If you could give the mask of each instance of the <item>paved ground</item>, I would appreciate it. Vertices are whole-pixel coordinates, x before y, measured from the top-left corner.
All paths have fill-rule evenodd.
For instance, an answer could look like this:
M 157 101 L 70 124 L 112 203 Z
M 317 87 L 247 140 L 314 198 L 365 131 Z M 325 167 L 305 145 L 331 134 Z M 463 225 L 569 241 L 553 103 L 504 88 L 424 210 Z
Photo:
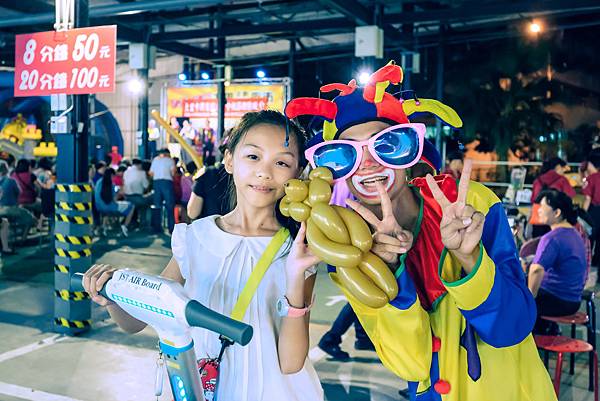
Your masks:
M 154 400 L 155 362 L 157 354 L 157 338 L 150 327 L 135 336 L 124 334 L 111 322 L 103 308 L 93 306 L 94 329 L 78 337 L 65 337 L 52 332 L 54 274 L 52 260 L 53 244 L 49 239 L 38 245 L 18 249 L 20 254 L 3 259 L 0 277 L 0 387 L 0 401 L 32 400 L 37 401 L 141 401 Z M 318 302 L 312 314 L 310 356 L 320 376 L 327 400 L 362 401 L 380 401 L 405 400 L 397 391 L 406 387 L 406 383 L 391 374 L 382 366 L 374 352 L 353 350 L 354 334 L 352 328 L 344 340 L 343 348 L 351 353 L 352 359 L 344 363 L 332 361 L 315 346 L 319 338 L 329 327 L 344 302 L 326 274 L 320 274 L 317 282 Z M 159 273 L 170 257 L 169 237 L 134 233 L 129 238 L 105 239 L 96 242 L 93 247 L 94 257 L 97 261 L 154 273 Z M 564 372 L 560 400 L 588 401 L 593 399 L 593 394 L 587 391 L 587 379 L 586 358 L 577 360 L 575 375 L 571 376 Z M 172 400 L 166 381 L 163 394 L 158 401 Z

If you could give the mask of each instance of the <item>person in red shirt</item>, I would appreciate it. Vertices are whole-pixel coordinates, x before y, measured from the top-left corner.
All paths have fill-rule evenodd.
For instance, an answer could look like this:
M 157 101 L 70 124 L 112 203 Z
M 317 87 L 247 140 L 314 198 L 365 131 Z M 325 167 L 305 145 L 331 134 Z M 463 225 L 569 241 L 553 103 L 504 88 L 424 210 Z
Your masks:
M 118 146 L 112 146 L 111 151 L 109 155 L 111 159 L 111 166 L 116 169 L 121 162 L 123 158 L 123 156 L 119 154 L 119 151 Z
M 587 161 L 587 176 L 584 183 L 582 192 L 585 196 L 585 199 L 583 207 L 588 213 L 592 219 L 594 226 L 592 237 L 594 244 L 593 249 L 592 266 L 600 266 L 600 153 L 596 151 L 590 154 Z
M 531 199 L 533 205 L 530 222 L 532 225 L 532 239 L 543 235 L 550 231 L 550 227 L 546 225 L 538 224 L 536 220 L 539 204 L 535 204 L 535 201 L 542 190 L 554 189 L 564 193 L 572 199 L 576 194 L 574 189 L 570 184 L 565 174 L 569 171 L 569 167 L 565 161 L 557 156 L 544 161 L 542 165 L 541 174 L 534 180 Z
M 575 190 L 573 189 L 565 175 L 569 170 L 567 163 L 559 157 L 554 157 L 547 160 L 543 163 L 540 176 L 534 180 L 531 200 L 534 202 L 540 192 L 544 189 L 555 189 L 566 194 L 572 199 L 576 194 Z

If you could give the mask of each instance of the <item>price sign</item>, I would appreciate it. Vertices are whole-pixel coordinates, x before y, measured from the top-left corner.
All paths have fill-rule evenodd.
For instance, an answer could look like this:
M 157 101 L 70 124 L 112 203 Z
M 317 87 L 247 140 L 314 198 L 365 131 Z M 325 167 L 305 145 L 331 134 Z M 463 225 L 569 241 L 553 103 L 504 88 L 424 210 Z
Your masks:
M 61 93 L 72 94 L 86 94 L 104 92 L 114 92 L 115 84 L 116 25 L 74 29 L 60 32 L 53 31 L 28 34 L 16 35 L 14 96 L 44 96 Z

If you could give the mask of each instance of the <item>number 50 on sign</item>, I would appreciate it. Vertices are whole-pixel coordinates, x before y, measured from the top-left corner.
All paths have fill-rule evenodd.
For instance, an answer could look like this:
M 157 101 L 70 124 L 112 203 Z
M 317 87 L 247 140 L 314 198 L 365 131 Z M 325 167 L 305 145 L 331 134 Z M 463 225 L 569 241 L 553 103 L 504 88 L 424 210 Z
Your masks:
M 16 35 L 15 68 L 15 77 L 14 96 L 33 96 L 63 93 L 70 94 L 84 94 L 114 91 L 116 39 L 116 25 L 75 29 L 61 32 L 51 31 L 20 35 Z

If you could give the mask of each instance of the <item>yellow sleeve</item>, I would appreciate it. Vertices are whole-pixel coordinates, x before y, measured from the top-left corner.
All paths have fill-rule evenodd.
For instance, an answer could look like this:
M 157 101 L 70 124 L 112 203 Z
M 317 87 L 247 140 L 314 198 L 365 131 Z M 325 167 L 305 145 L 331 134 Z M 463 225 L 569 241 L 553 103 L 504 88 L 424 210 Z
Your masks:
M 395 374 L 406 381 L 426 381 L 429 377 L 432 354 L 432 346 L 431 331 L 428 314 L 421 306 L 416 294 L 413 302 L 405 309 L 398 308 L 388 303 L 384 307 L 376 309 L 366 306 L 358 301 L 341 286 L 335 273 L 330 273 L 331 278 L 344 292 L 359 320 L 375 347 L 378 355 L 384 365 Z

